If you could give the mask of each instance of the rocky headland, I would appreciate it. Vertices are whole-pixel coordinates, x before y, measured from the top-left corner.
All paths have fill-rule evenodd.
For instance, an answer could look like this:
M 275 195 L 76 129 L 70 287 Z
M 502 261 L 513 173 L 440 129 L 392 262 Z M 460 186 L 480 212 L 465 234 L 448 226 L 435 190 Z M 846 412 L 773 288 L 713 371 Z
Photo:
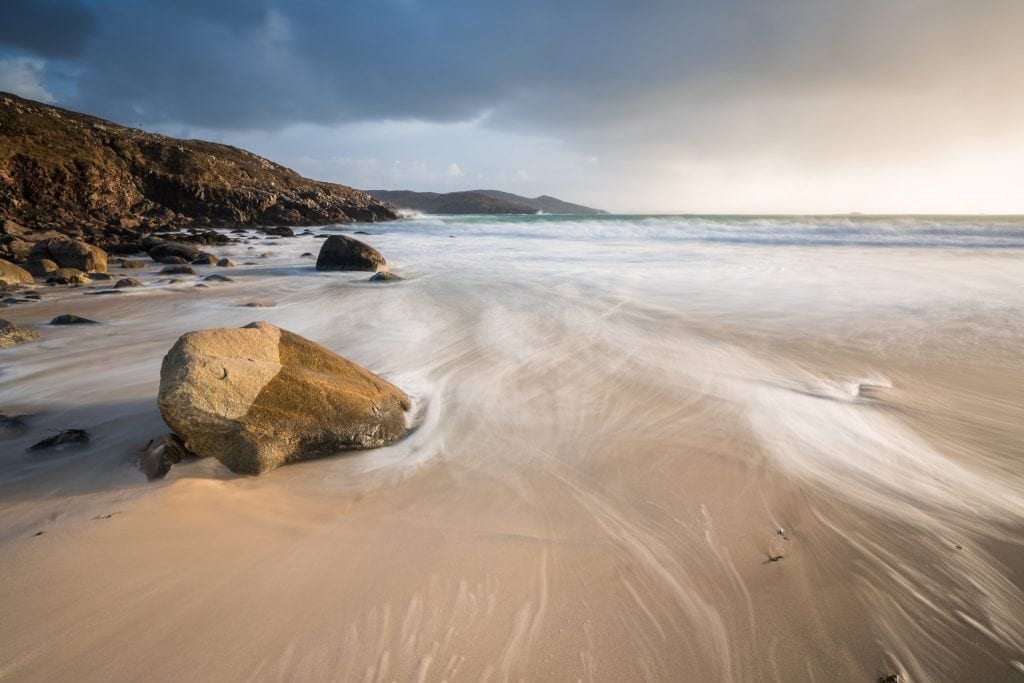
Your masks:
M 395 219 L 394 208 L 364 192 L 342 185 L 307 179 L 289 169 L 244 150 L 211 142 L 178 139 L 118 125 L 112 122 L 0 92 L 0 257 L 16 263 L 28 260 L 36 241 L 55 238 L 72 238 L 118 253 L 132 253 L 145 234 L 184 231 L 202 238 L 212 227 L 320 225 Z

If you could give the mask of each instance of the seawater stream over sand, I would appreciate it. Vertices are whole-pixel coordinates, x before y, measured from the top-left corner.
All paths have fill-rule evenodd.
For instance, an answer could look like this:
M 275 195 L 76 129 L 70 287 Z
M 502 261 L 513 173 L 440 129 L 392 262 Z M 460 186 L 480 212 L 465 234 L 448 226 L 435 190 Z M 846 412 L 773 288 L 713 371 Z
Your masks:
M 405 281 L 369 284 L 366 273 L 316 273 L 317 237 L 258 239 L 212 250 L 241 264 L 236 269 L 198 268 L 236 280 L 195 289 L 196 277 L 168 285 L 156 265 L 144 271 L 110 270 L 148 284 L 116 296 L 86 296 L 87 289 L 45 289 L 43 302 L 5 308 L 0 317 L 39 328 L 43 341 L 0 351 L 0 411 L 30 415 L 26 432 L 0 435 L 0 677 L 13 679 L 652 680 L 873 680 L 899 671 L 902 680 L 1006 680 L 1024 673 L 1024 222 L 1014 218 L 428 217 L 361 227 Z M 258 478 L 234 476 L 211 459 L 181 463 L 161 482 L 149 482 L 132 464 L 133 450 L 165 432 L 155 404 L 161 358 L 181 333 L 194 329 L 242 325 L 264 319 L 318 342 L 394 382 L 415 397 L 414 431 L 390 447 L 287 466 Z M 94 437 L 86 448 L 28 452 L 27 447 L 58 428 L 85 427 Z M 100 326 L 50 327 L 43 323 L 64 312 L 97 319 Z

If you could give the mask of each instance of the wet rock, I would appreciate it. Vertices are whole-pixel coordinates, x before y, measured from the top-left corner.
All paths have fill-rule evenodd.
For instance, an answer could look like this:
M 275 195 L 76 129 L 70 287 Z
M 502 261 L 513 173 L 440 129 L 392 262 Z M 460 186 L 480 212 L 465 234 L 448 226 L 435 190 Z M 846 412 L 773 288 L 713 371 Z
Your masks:
M 118 289 L 106 289 L 104 290 L 99 290 L 83 292 L 86 296 L 118 295 L 125 293 Z
M 169 433 L 163 437 L 150 443 L 140 453 L 139 467 L 149 480 L 161 479 L 166 476 L 172 466 L 188 458 L 199 457 L 186 447 L 181 437 L 173 433 Z
M 207 253 L 203 253 L 197 258 L 190 262 L 194 265 L 215 265 L 218 263 L 218 259 L 215 255 Z
M 161 269 L 160 274 L 183 274 L 194 275 L 198 273 L 191 265 L 169 265 Z
M 107 255 L 104 250 L 80 240 L 61 238 L 53 238 L 38 241 L 29 254 L 30 260 L 48 259 L 53 261 L 63 268 L 72 268 L 85 272 L 105 272 L 107 268 Z
M 117 281 L 114 286 L 119 289 L 126 288 L 142 287 L 145 285 L 138 280 L 134 278 L 123 278 Z
M 204 280 L 208 281 L 231 282 L 235 281 L 231 277 L 219 274 L 212 274 L 205 277 Z
M 197 248 L 189 244 L 185 244 L 177 242 L 164 241 L 157 243 L 149 249 L 148 254 L 154 261 L 159 262 L 168 257 L 174 257 L 182 259 L 182 263 L 190 262 L 200 256 L 202 252 Z
M 72 314 L 63 314 L 53 318 L 49 324 L 52 325 L 68 325 L 91 324 L 100 324 L 96 321 Z
M 47 278 L 46 282 L 55 285 L 80 285 L 89 284 L 91 281 L 86 273 L 78 269 L 67 267 L 62 267 Z
M 40 450 L 52 448 L 57 448 L 70 445 L 80 446 L 89 443 L 89 435 L 87 431 L 82 429 L 70 429 L 60 431 L 56 434 L 34 444 L 29 450 Z
M 31 329 L 20 327 L 7 320 L 0 318 L 0 349 L 7 348 L 22 343 L 38 340 L 40 337 L 39 333 Z
M 211 329 L 184 334 L 163 359 L 157 405 L 165 421 L 182 439 L 185 447 L 201 456 L 214 456 L 236 473 L 259 474 L 286 463 L 329 455 L 341 450 L 379 447 L 399 439 L 406 431 L 405 412 L 411 408 L 410 399 L 399 389 L 365 369 L 300 336 L 261 321 L 239 329 Z
M 404 279 L 390 271 L 379 271 L 373 275 L 369 279 L 370 282 L 395 281 L 399 281 Z
M 235 267 L 235 263 L 227 258 L 223 258 L 218 261 L 216 265 L 219 267 Z
M 109 281 L 113 279 L 113 276 L 107 273 L 103 272 L 101 273 L 88 273 L 87 275 L 91 280 L 98 281 Z
M 139 261 L 128 259 L 119 259 L 118 264 L 121 268 L 130 269 L 143 269 L 148 267 L 146 263 Z
M 3 259 L 0 259 L 0 284 L 6 287 L 15 286 L 21 284 L 30 284 L 34 281 L 31 273 L 23 268 Z
M 313 258 L 314 255 L 310 252 L 305 252 L 300 255 L 301 258 Z
M 38 259 L 30 261 L 25 264 L 25 269 L 34 276 L 43 277 L 56 272 L 59 268 L 57 263 L 49 259 Z
M 167 265 L 174 265 L 187 264 L 188 262 L 183 258 L 179 256 L 166 256 L 160 259 L 159 263 Z
M 285 226 L 279 227 L 263 228 L 259 229 L 266 234 L 281 237 L 294 237 L 295 235 L 294 231 L 290 228 Z
M 384 258 L 379 252 L 363 242 L 344 235 L 331 235 L 322 246 L 316 264 L 316 271 L 376 271 L 385 267 L 386 263 Z

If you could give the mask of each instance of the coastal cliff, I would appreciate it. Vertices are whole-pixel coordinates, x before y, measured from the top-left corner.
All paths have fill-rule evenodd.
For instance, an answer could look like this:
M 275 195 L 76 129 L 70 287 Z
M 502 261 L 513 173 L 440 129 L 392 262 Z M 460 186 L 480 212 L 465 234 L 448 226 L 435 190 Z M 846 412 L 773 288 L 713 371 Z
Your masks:
M 0 92 L 0 219 L 10 219 L 32 230 L 63 230 L 71 227 L 98 234 L 108 230 L 163 229 L 168 226 L 281 225 L 309 225 L 388 220 L 398 217 L 391 207 L 361 191 L 343 185 L 310 180 L 289 169 L 244 150 L 217 143 L 179 139 L 114 124 L 108 121 Z

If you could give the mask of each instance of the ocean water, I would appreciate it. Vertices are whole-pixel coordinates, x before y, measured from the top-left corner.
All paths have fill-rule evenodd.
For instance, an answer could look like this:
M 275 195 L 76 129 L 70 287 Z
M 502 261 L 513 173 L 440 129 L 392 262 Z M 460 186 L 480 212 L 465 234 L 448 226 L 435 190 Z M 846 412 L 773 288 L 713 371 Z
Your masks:
M 640 615 L 606 637 L 635 645 L 636 669 L 611 650 L 589 649 L 582 663 L 618 656 L 605 670 L 667 679 L 680 665 L 716 678 L 778 677 L 780 671 L 830 673 L 817 654 L 792 644 L 793 662 L 770 666 L 766 610 L 792 611 L 793 623 L 828 619 L 826 606 L 760 605 L 761 560 L 782 529 L 803 528 L 804 572 L 813 591 L 842 574 L 859 620 L 856 635 L 837 633 L 808 649 L 836 649 L 841 672 L 869 675 L 888 666 L 926 678 L 981 671 L 997 676 L 1024 669 L 1024 467 L 1024 217 L 764 216 L 416 216 L 392 223 L 312 229 L 317 235 L 359 229 L 404 280 L 369 284 L 366 273 L 316 273 L 317 237 L 267 238 L 252 230 L 248 241 L 213 250 L 241 264 L 231 271 L 204 268 L 236 279 L 196 289 L 197 277 L 171 283 L 154 268 L 115 274 L 141 278 L 148 286 L 111 297 L 88 297 L 80 290 L 47 290 L 44 302 L 4 309 L 3 316 L 39 328 L 44 340 L 0 352 L 0 411 L 32 415 L 29 431 L 0 439 L 0 489 L 5 541 L 38 523 L 59 498 L 63 513 L 92 499 L 142 500 L 158 491 L 205 479 L 246 487 L 214 462 L 186 463 L 158 484 L 148 484 L 131 463 L 133 450 L 164 430 L 154 405 L 161 359 L 179 335 L 189 330 L 266 320 L 304 335 L 388 378 L 414 396 L 411 436 L 386 449 L 282 468 L 257 485 L 293 491 L 307 501 L 401 493 L 441 469 L 451 478 L 432 515 L 490 518 L 497 500 L 563 542 L 550 550 L 568 591 L 589 568 L 571 544 L 601 542 L 637 576 L 600 589 L 625 600 L 605 607 Z M 513 675 L 515 657 L 560 641 L 551 607 L 500 661 L 495 652 L 491 670 Z M 24 449 L 51 429 L 84 426 L 95 435 L 89 448 L 40 456 Z M 62 312 L 100 319 L 100 326 L 55 329 L 43 323 Z M 707 647 L 679 646 L 670 659 L 649 633 L 685 643 L 691 632 L 707 633 Z M 499 631 L 523 619 L 519 606 L 508 614 Z M 548 604 L 526 594 L 522 604 Z

